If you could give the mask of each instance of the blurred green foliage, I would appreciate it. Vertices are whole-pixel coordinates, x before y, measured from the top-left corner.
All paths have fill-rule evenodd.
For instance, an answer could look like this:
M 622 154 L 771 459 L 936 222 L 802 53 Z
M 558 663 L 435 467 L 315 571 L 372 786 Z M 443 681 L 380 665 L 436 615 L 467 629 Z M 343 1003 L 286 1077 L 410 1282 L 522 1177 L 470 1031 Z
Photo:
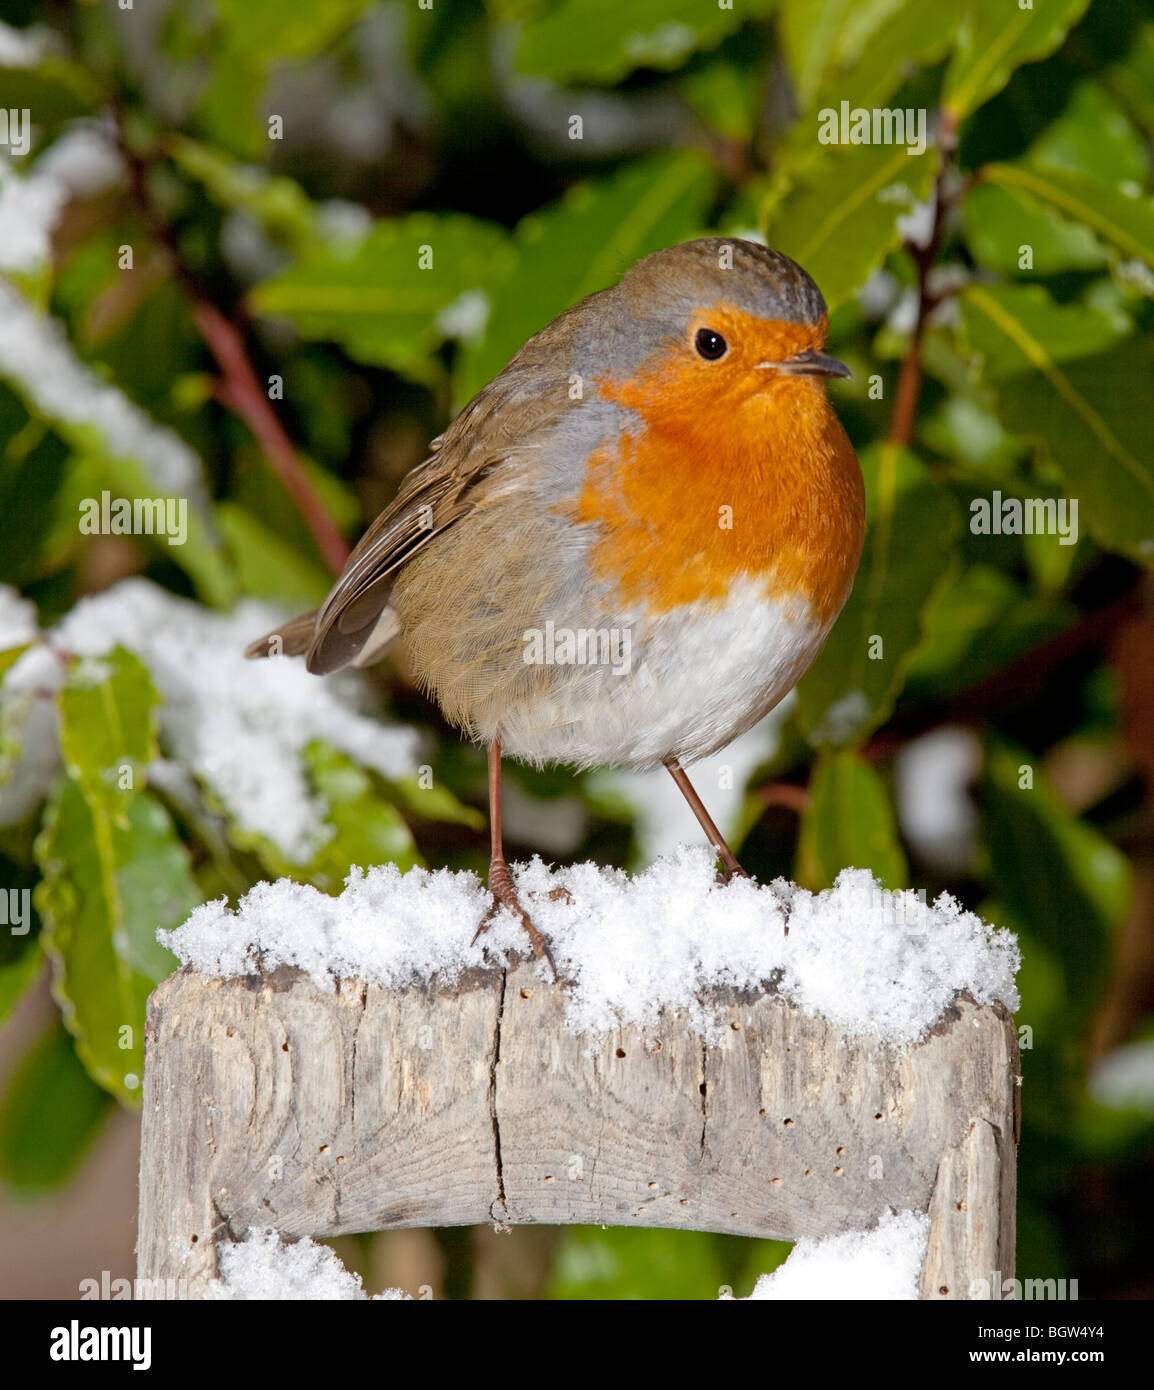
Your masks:
M 243 350 L 326 516 L 353 539 L 438 431 L 534 330 L 652 250 L 703 233 L 762 235 L 808 268 L 831 304 L 831 346 L 855 371 L 833 394 L 864 466 L 870 527 L 856 590 L 783 727 L 778 754 L 751 778 L 741 822 L 746 867 L 823 887 L 846 864 L 869 866 L 890 885 L 945 889 L 1022 936 L 1024 1044 L 1019 1275 L 1082 1278 L 1082 1296 L 1150 1293 L 1150 1218 L 1129 1208 L 1150 1174 L 1152 1120 L 1089 1092 L 1091 1062 L 1127 1039 L 1154 1036 L 1150 884 L 1154 853 L 1154 633 L 1143 576 L 1154 562 L 1154 198 L 1154 4 L 1149 0 L 937 0 L 735 0 L 732 7 L 679 0 L 431 0 L 428 8 L 395 0 L 210 0 L 133 8 L 12 1 L 0 53 L 0 106 L 32 112 L 32 151 L 0 157 L 0 580 L 36 603 L 43 633 L 83 595 L 133 571 L 214 608 L 246 595 L 308 606 L 323 596 L 330 573 L 309 518 L 293 503 L 203 326 L 205 304 L 236 322 Z M 35 888 L 33 931 L 0 938 L 0 1018 L 50 966 L 62 1021 L 18 1065 L 0 1104 L 0 1178 L 20 1193 L 51 1188 L 75 1170 L 112 1095 L 131 1105 L 138 1095 L 144 998 L 174 963 L 153 937 L 205 898 L 280 872 L 337 892 L 351 862 L 483 864 L 483 762 L 390 667 L 376 681 L 383 708 L 428 732 L 434 789 L 391 783 L 322 741 L 306 749 L 307 774 L 330 838 L 305 864 L 243 830 L 196 780 L 182 799 L 149 775 L 164 747 L 150 671 L 121 648 L 97 668 L 59 652 L 67 673 L 53 698 L 64 761 L 43 798 L 0 831 L 0 887 Z M 565 1232 L 541 1295 L 560 1298 L 711 1297 L 774 1266 L 785 1249 L 672 1231 Z M 965 725 L 977 749 L 977 832 L 948 865 L 928 850 L 895 793 L 895 763 L 940 725 Z M 111 422 L 123 401 L 180 436 L 197 470 L 187 545 L 79 534 L 78 499 L 170 491 L 155 448 L 131 449 Z M 581 828 L 564 853 L 628 865 L 636 854 L 630 805 L 591 779 L 510 769 L 514 787 L 534 805 L 576 799 Z M 1078 502 L 1079 538 L 975 532 L 972 505 L 994 497 Z M 926 145 L 821 143 L 822 115 L 846 106 L 924 113 Z M 51 159 L 81 129 L 121 156 L 120 174 L 63 178 Z M 0 799 L 17 763 L 31 704 L 0 687 Z M 100 387 L 84 412 L 65 388 L 77 372 Z M 25 634 L 0 655 L 1 675 L 37 637 Z M 31 360 L 20 345 L 47 336 L 57 356 Z

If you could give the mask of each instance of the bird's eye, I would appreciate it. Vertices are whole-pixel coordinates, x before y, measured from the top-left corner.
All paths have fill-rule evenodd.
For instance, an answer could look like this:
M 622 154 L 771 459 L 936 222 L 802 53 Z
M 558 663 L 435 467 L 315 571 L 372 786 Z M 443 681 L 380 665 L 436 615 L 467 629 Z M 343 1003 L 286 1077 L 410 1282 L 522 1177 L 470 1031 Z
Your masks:
M 694 343 L 697 353 L 707 361 L 716 361 L 725 355 L 728 350 L 728 345 L 724 337 L 715 331 L 707 328 L 703 328 L 698 330 L 695 336 Z

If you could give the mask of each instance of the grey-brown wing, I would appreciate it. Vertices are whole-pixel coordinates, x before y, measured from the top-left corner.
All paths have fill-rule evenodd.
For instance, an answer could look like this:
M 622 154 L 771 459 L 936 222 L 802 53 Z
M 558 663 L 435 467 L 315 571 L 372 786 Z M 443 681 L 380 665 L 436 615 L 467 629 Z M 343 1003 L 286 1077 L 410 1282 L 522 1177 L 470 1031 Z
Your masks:
M 317 613 L 313 636 L 305 657 L 308 670 L 322 675 L 351 663 L 368 638 L 387 604 L 395 573 L 436 535 L 462 517 L 472 507 L 467 495 L 476 477 L 445 468 L 443 459 L 435 455 L 409 474 L 393 502 L 377 517 L 353 551 L 342 574 Z
M 504 372 L 473 398 L 432 446 L 434 453 L 407 476 L 393 502 L 377 517 L 349 557 L 344 570 L 316 615 L 314 635 L 306 653 L 307 669 L 321 675 L 352 663 L 370 636 L 386 606 L 397 571 L 444 531 L 470 512 L 485 492 L 485 482 L 509 460 L 537 443 L 540 433 L 556 420 L 565 405 L 567 383 L 548 381 L 542 391 L 538 362 L 519 354 Z

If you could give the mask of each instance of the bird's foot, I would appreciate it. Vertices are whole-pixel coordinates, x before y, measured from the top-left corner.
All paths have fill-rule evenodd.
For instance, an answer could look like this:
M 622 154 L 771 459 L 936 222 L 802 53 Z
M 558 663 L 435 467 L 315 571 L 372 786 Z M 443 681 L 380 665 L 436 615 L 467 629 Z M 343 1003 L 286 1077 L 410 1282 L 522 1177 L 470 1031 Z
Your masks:
M 547 943 L 518 899 L 509 865 L 503 860 L 493 860 L 490 865 L 489 878 L 489 889 L 492 896 L 492 904 L 476 930 L 471 944 L 475 944 L 502 908 L 509 908 L 521 921 L 536 957 L 547 961 L 552 971 L 555 982 L 559 977 L 558 972 Z
M 744 870 L 736 858 L 730 855 L 728 859 L 724 856 L 720 856 L 720 865 L 716 874 L 716 881 L 719 886 L 727 886 L 736 878 L 743 878 L 747 879 L 751 877 L 748 872 Z

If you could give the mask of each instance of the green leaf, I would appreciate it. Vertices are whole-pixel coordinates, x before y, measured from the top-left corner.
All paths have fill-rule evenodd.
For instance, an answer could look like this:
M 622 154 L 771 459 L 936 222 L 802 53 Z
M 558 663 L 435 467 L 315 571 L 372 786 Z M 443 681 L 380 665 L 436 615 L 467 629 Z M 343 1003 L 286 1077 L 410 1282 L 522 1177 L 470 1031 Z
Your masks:
M 679 80 L 679 88 L 694 111 L 706 126 L 727 139 L 748 144 L 754 139 L 758 118 L 763 77 L 762 64 L 749 62 L 743 52 L 740 65 L 719 54 L 710 61 L 689 67 Z
M 1134 188 L 1132 194 L 1077 173 L 1034 169 L 1012 164 L 992 164 L 983 167 L 983 178 L 990 183 L 1021 191 L 1046 204 L 1064 217 L 1089 229 L 1124 257 L 1141 261 L 1148 268 L 1154 267 L 1154 201 Z
M 1111 936 L 1127 910 L 1132 886 L 1127 858 L 1100 833 L 1074 816 L 1050 790 L 1034 757 L 1022 749 L 996 744 L 989 752 L 983 792 L 992 879 L 996 893 L 1014 917 L 1021 920 L 1055 958 L 1065 978 L 1067 1006 L 1084 1018 L 1093 1008 L 1109 964 Z
M 938 379 L 948 390 L 936 408 L 923 411 L 917 425 L 920 443 L 933 454 L 979 469 L 993 477 L 1014 477 L 1022 451 L 1020 443 L 1009 436 L 997 417 L 993 400 L 986 391 L 980 399 L 972 384 L 972 363 L 966 367 L 969 377 L 958 376 L 956 369 L 962 359 L 952 343 L 947 344 L 940 329 L 925 335 L 923 365 L 927 377 Z
M 619 279 L 632 264 L 647 254 L 687 238 L 699 231 L 715 184 L 711 168 L 703 158 L 693 152 L 677 152 L 634 162 L 605 180 L 578 185 L 555 204 L 522 221 L 517 230 L 515 254 L 502 280 L 492 280 L 494 305 L 483 340 L 463 350 L 455 380 L 455 397 L 461 405 L 497 374 L 525 341 L 564 309 Z
M 706 1232 L 632 1228 L 571 1227 L 565 1232 L 556 1254 L 553 1271 L 544 1296 L 556 1300 L 687 1299 L 716 1300 L 723 1280 L 717 1242 Z
M 851 107 L 871 107 L 886 100 L 912 70 L 939 62 L 952 45 L 966 0 L 943 0 L 928 6 L 921 0 L 802 0 L 783 0 L 778 25 L 801 110 L 848 101 Z
M 147 792 L 138 793 L 128 807 L 123 828 L 110 817 L 100 800 L 88 801 L 78 780 L 63 779 L 35 847 L 43 878 L 34 897 L 44 924 L 44 941 L 54 966 L 53 990 L 82 1061 L 95 1081 L 127 1103 L 139 1104 L 146 1000 L 154 985 L 178 966 L 174 957 L 156 941 L 156 930 L 178 927 L 200 900 L 186 851 L 163 807 Z
M 31 67 L 7 67 L 0 63 L 0 89 L 6 109 L 31 110 L 39 133 L 38 146 L 46 134 L 52 137 L 64 123 L 82 116 L 95 114 L 105 98 L 98 79 L 82 66 L 54 55 L 45 55 Z
M 458 214 L 438 215 L 424 212 L 378 224 L 358 243 L 327 244 L 310 251 L 286 271 L 252 290 L 249 301 L 257 314 L 287 316 L 304 338 L 337 341 L 354 359 L 370 365 L 386 366 L 419 382 L 433 382 L 438 374 L 431 354 L 445 339 L 466 337 L 481 328 L 489 308 L 482 289 L 508 254 L 506 233 L 498 226 Z
M 482 830 L 486 824 L 486 817 L 482 812 L 464 803 L 443 783 L 424 785 L 418 776 L 401 782 L 388 784 L 389 797 L 404 812 L 426 820 L 463 825 L 475 830 Z
M 104 658 L 74 660 L 60 695 L 60 745 L 69 775 L 78 781 L 85 796 L 123 827 L 128 806 L 142 782 L 145 766 L 159 755 L 156 736 L 156 707 L 160 698 L 148 671 L 137 656 L 119 646 Z
M 852 64 L 860 54 L 862 41 L 874 32 L 878 24 L 902 0 L 866 0 L 855 5 L 854 0 L 782 0 L 777 23 L 782 46 L 789 65 L 799 105 L 805 111 L 831 71 L 839 71 Z M 848 34 L 856 29 L 853 39 Z
M 0 1177 L 8 1188 L 21 1195 L 34 1196 L 60 1186 L 73 1174 L 109 1112 L 109 1097 L 93 1083 L 78 1060 L 70 1036 L 56 1020 L 23 1057 L 9 1080 L 0 1108 Z
M 1115 346 L 1130 328 L 1127 320 L 1084 304 L 1058 304 L 1042 286 L 970 286 L 961 297 L 967 342 L 982 354 L 986 374 L 995 380 L 1010 377 L 1036 365 L 1031 350 L 1040 354 L 1037 360 L 1052 364 L 1067 363 L 1103 352 Z M 1030 350 L 1026 344 L 1037 344 Z
M 210 70 L 211 76 L 200 97 L 196 111 L 197 127 L 206 137 L 230 152 L 254 163 L 267 156 L 269 141 L 265 92 L 268 76 L 268 65 L 261 53 L 224 48 L 214 52 Z
M 30 417 L 12 393 L 0 385 L 0 437 L 8 441 L 0 462 L 0 580 L 18 587 L 43 573 L 43 566 L 51 564 L 51 537 L 69 457 L 65 444 L 41 421 Z M 23 428 L 11 417 L 19 411 Z M 15 408 L 11 413 L 3 408 L 9 403 Z M 75 538 L 75 522 L 72 516 L 73 527 L 71 539 Z
M 906 668 L 922 640 L 925 609 L 954 571 L 957 512 L 950 492 L 933 480 L 915 456 L 888 442 L 862 453 L 861 462 L 866 483 L 868 528 L 864 551 L 852 593 L 821 654 L 798 686 L 800 724 L 813 747 L 838 746 L 861 740 L 887 718 L 904 681 Z
M 927 148 L 920 156 L 904 145 L 878 145 L 822 146 L 824 153 L 787 172 L 764 211 L 769 243 L 800 263 L 817 282 L 831 309 L 850 297 L 899 242 L 898 219 L 928 195 L 941 158 L 936 148 Z M 792 177 L 793 183 L 783 195 L 781 190 Z
M 325 821 L 335 827 L 337 833 L 321 848 L 302 874 L 326 891 L 338 891 L 354 864 L 364 869 L 392 861 L 403 871 L 422 862 L 410 831 L 399 811 L 375 790 L 371 775 L 338 750 L 320 740 L 310 743 L 304 751 L 304 759 L 317 792 L 324 798 L 330 809 Z
M 1116 93 L 1148 136 L 1154 131 L 1154 21 L 1148 20 L 1135 32 L 1132 44 L 1120 61 L 1108 68 L 1104 76 L 1111 90 Z
M 1055 306 L 1040 288 L 972 286 L 960 298 L 967 339 L 985 353 L 998 395 L 1001 419 L 1008 430 L 1036 441 L 1065 473 L 1067 495 L 1079 501 L 1083 519 L 1100 543 L 1146 564 L 1154 563 L 1154 463 L 1148 446 L 1154 427 L 1154 411 L 1148 392 L 1119 389 L 1123 384 L 1148 382 L 1154 372 L 1154 346 L 1146 336 L 1117 342 L 1117 331 L 1105 315 L 1081 306 Z
M 829 888 L 843 868 L 867 868 L 891 890 L 908 886 L 906 859 L 900 845 L 891 800 L 881 779 L 859 754 L 851 751 L 825 752 L 818 759 L 810 784 L 808 805 L 802 817 L 798 851 L 798 882 L 813 891 Z
M 28 642 L 0 652 L 0 680 L 7 671 L 33 643 Z
M 327 0 L 321 5 L 285 5 L 282 0 L 215 0 L 215 6 L 228 49 L 267 61 L 278 58 L 314 58 L 357 20 L 368 4 L 368 0 Z
M 275 601 L 293 608 L 310 609 L 320 604 L 331 586 L 331 576 L 280 533 L 266 526 L 244 507 L 232 502 L 219 502 L 215 509 L 217 525 L 230 549 L 242 589 L 246 594 Z
M 214 508 L 214 517 L 240 575 L 243 592 L 263 596 L 271 581 L 258 573 L 267 560 L 273 574 L 282 573 L 295 594 L 311 586 L 306 574 L 322 577 L 326 594 L 333 578 L 318 549 L 317 542 L 280 481 L 256 447 L 244 443 L 236 460 L 229 497 Z M 365 523 L 359 498 L 341 479 L 302 452 L 298 457 L 319 499 L 340 530 L 350 533 L 360 531 Z M 350 422 L 355 412 L 334 383 L 322 404 L 309 398 L 314 390 L 320 393 L 323 388 L 309 377 L 305 358 L 298 358 L 287 383 L 298 419 L 323 408 L 329 412 L 332 428 L 337 432 Z M 347 456 L 353 446 L 345 437 L 333 451 L 331 457 Z M 297 555 L 297 578 L 290 580 L 290 551 Z M 346 367 L 338 368 L 345 384 L 352 378 Z M 287 604 L 294 601 L 286 592 L 280 600 Z M 250 534 L 254 522 L 263 534 Z M 278 599 L 277 592 L 268 592 L 268 598 Z M 251 540 L 255 555 L 246 550 Z M 337 367 L 335 352 L 332 365 Z
M 23 997 L 40 976 L 44 965 L 44 954 L 38 938 L 29 938 L 29 944 L 19 955 L 0 964 L 0 1025 L 6 1020 Z
M 201 183 L 211 198 L 225 208 L 242 210 L 252 216 L 275 242 L 302 251 L 317 239 L 316 216 L 313 204 L 299 184 L 284 175 L 275 176 L 259 166 L 239 163 L 217 147 L 174 134 L 166 142 L 165 151 L 182 172 Z
M 946 699 L 957 692 L 960 680 L 967 685 L 974 685 L 1069 626 L 1076 616 L 1071 607 L 1026 593 L 1009 575 L 991 565 L 969 564 L 956 580 L 941 590 L 922 616 L 927 638 L 912 656 L 907 673 L 907 684 L 916 695 Z
M 921 0 L 905 0 L 903 7 L 860 42 L 855 63 L 843 73 L 836 70 L 830 72 L 814 102 L 815 106 L 836 105 L 847 99 L 852 107 L 870 108 L 885 103 L 918 70 L 936 66 L 953 47 L 966 0 L 945 0 L 928 6 Z
M 693 52 L 713 47 L 747 20 L 769 13 L 775 0 L 750 0 L 724 9 L 712 0 L 633 0 L 627 5 L 614 0 L 560 0 L 559 4 L 528 19 L 523 25 L 515 59 L 517 71 L 565 83 L 580 80 L 611 84 L 635 68 L 673 69 L 680 66 Z
M 978 183 L 966 193 L 962 206 L 967 247 L 982 266 L 1008 277 L 1050 277 L 1069 270 L 1097 269 L 1107 265 L 1107 256 L 1089 227 L 1059 218 L 1053 208 L 1016 189 L 988 183 Z M 1029 248 L 1031 264 L 1021 265 L 1023 246 Z
M 958 119 L 964 117 L 1002 90 L 1018 66 L 1044 58 L 1058 48 L 1066 34 L 1086 10 L 1090 0 L 1038 0 L 1034 7 L 1022 10 L 1014 0 L 969 0 L 968 10 L 959 29 L 956 52 L 948 68 L 943 89 L 943 106 Z
M 1079 81 L 1066 101 L 1060 114 L 1043 127 L 1019 163 L 1039 172 L 1053 171 L 1085 176 L 1101 184 L 1118 187 L 1128 182 L 1138 184 L 1147 183 L 1149 175 L 1145 143 L 1107 79 L 1093 77 Z

